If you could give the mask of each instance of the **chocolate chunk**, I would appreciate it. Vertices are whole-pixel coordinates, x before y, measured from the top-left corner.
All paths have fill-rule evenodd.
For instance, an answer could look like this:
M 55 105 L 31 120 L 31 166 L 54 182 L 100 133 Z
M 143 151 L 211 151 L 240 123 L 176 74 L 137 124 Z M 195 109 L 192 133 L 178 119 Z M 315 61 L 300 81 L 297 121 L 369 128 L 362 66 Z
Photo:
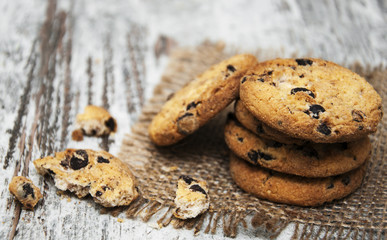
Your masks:
M 321 123 L 317 128 L 317 131 L 325 135 L 329 135 L 331 134 L 331 130 L 325 123 Z
M 275 159 L 274 157 L 269 154 L 264 153 L 259 151 L 251 150 L 248 152 L 248 156 L 251 161 L 255 164 L 257 164 L 258 159 L 263 159 L 267 161 Z
M 107 159 L 101 156 L 98 156 L 97 161 L 99 163 L 109 163 L 111 162 Z
M 358 122 L 362 122 L 365 117 L 365 115 L 362 111 L 358 110 L 352 110 L 351 115 L 352 113 L 352 120 Z
M 47 171 L 50 175 L 54 176 L 52 175 L 56 175 L 54 171 L 50 169 L 47 169 Z
M 231 65 L 227 65 L 227 69 L 232 72 L 235 72 L 236 71 L 235 67 Z
M 191 108 L 195 108 L 197 105 L 201 103 L 201 101 L 197 101 L 199 102 L 194 103 L 196 102 L 192 102 L 187 105 L 186 109 L 187 111 L 191 109 Z
M 300 74 L 302 75 L 299 75 L 299 78 L 304 78 L 304 74 Z
M 31 183 L 25 183 L 22 187 L 24 191 L 25 195 L 24 194 L 24 198 L 27 198 L 28 195 L 31 195 L 34 200 L 35 198 L 35 196 L 34 191 L 30 184 Z
M 105 122 L 105 126 L 107 127 L 112 131 L 114 131 L 116 126 L 116 124 L 113 118 L 111 117 L 106 121 Z M 94 133 L 93 135 L 95 135 Z
M 207 194 L 204 189 L 197 184 L 190 186 L 189 189 L 196 192 L 200 192 L 205 195 L 207 195 Z
M 251 150 L 248 152 L 248 156 L 251 161 L 255 164 L 257 164 L 257 159 L 258 161 L 259 154 L 258 152 L 254 150 Z
M 74 170 L 78 170 L 87 166 L 89 162 L 88 160 L 88 156 L 86 151 L 84 150 L 77 150 L 72 158 L 71 157 L 70 163 L 70 167 Z M 78 155 L 82 158 L 80 158 L 74 155 L 76 154 Z
M 309 59 L 296 59 L 294 60 L 298 63 L 297 64 L 302 66 L 311 65 L 313 64 L 313 61 Z
M 313 118 L 318 119 L 321 112 L 325 112 L 325 109 L 320 105 L 314 104 L 309 107 L 309 110 L 305 111 L 305 113 L 309 115 Z
M 327 189 L 331 189 L 334 188 L 334 184 L 332 183 L 330 183 L 327 187 Z
M 101 191 L 97 191 L 96 194 L 97 198 L 98 197 L 102 195 L 102 192 Z
M 247 77 L 243 77 L 242 82 L 241 80 L 242 85 L 247 79 Z
M 302 87 L 298 87 L 291 90 L 291 95 L 293 95 L 297 93 L 298 92 L 304 92 L 306 93 L 313 98 L 315 98 L 315 97 L 314 93 L 310 90 Z
M 244 139 L 242 137 L 238 137 L 238 141 L 241 142 L 243 142 Z
M 264 79 L 262 78 L 258 78 L 257 81 L 265 82 L 264 81 Z
M 178 178 L 181 179 L 183 179 L 189 186 L 192 182 L 196 182 L 196 180 L 189 176 L 185 175 L 182 175 Z
M 341 181 L 343 184 L 347 186 L 350 182 L 350 177 L 348 176 L 344 176 Z

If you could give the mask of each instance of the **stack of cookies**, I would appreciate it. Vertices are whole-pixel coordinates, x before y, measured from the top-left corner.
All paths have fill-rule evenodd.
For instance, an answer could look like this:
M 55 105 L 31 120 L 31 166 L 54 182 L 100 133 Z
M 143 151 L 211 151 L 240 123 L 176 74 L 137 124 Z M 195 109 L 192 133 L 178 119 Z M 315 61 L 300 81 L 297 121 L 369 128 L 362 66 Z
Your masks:
M 372 148 L 368 135 L 374 132 L 382 116 L 380 96 L 365 79 L 345 68 L 331 62 L 317 59 L 277 59 L 260 63 L 251 54 L 240 54 L 225 60 L 213 66 L 187 84 L 169 98 L 160 111 L 153 119 L 149 127 L 149 136 L 153 143 L 159 146 L 173 145 L 191 134 L 205 124 L 231 103 L 235 101 L 235 113 L 229 116 L 225 129 L 225 140 L 232 152 L 230 160 L 230 168 L 233 179 L 243 189 L 262 198 L 277 202 L 306 206 L 313 206 L 344 197 L 359 187 L 365 174 L 365 164 Z
M 276 202 L 305 206 L 316 206 L 337 199 L 345 197 L 359 187 L 365 174 L 366 162 L 371 152 L 371 145 L 368 135 L 375 132 L 382 115 L 380 96 L 366 80 L 349 70 L 331 62 L 318 59 L 277 59 L 261 63 L 250 69 L 240 80 L 240 98 L 235 103 L 235 113 L 229 115 L 225 128 L 225 140 L 231 150 L 230 169 L 234 181 L 244 190 L 261 198 Z

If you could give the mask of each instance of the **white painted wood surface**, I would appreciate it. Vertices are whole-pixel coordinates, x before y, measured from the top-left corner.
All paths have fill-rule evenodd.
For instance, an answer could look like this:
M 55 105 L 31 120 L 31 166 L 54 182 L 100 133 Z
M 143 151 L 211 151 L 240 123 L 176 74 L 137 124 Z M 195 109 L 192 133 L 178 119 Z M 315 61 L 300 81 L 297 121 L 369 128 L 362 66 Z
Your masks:
M 118 153 L 124 135 L 129 132 L 145 100 L 151 96 L 153 88 L 157 83 L 168 60 L 165 43 L 173 41 L 179 46 L 194 46 L 207 39 L 214 41 L 224 41 L 228 49 L 253 52 L 260 48 L 269 57 L 313 56 L 320 57 L 346 65 L 356 62 L 372 66 L 387 65 L 387 0 L 329 1 L 302 1 L 286 0 L 264 1 L 208 1 L 192 0 L 188 1 L 126 0 L 105 1 L 25 0 L 13 1 L 1 0 L 0 8 L 0 123 L 0 239 L 58 239 L 193 239 L 193 231 L 170 228 L 154 229 L 152 222 L 144 223 L 139 220 L 124 219 L 122 223 L 115 217 L 100 214 L 100 208 L 89 199 L 80 200 L 71 195 L 59 196 L 52 182 L 37 175 L 32 163 L 34 159 L 71 147 L 76 148 L 107 149 L 114 154 Z M 106 107 L 118 121 L 118 133 L 108 139 L 87 138 L 82 142 L 75 142 L 70 139 L 70 134 L 73 129 L 75 116 L 89 103 Z M 8 184 L 13 175 L 27 175 L 44 191 L 44 201 L 33 211 L 27 211 L 21 208 L 8 191 Z M 241 227 L 239 237 L 243 239 L 262 235 L 257 231 L 244 231 Z M 200 235 L 199 239 L 223 239 L 222 233 L 219 227 L 216 235 Z M 279 238 L 287 239 L 292 230 L 291 225 Z M 166 36 L 165 41 L 160 41 L 160 36 Z

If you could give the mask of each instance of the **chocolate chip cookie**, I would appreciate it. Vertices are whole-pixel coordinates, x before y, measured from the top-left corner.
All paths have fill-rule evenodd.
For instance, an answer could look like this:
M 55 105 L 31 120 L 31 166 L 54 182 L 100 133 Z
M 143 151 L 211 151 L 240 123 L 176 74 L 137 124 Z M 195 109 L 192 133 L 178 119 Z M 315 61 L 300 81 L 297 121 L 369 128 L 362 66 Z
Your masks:
M 326 177 L 341 174 L 352 170 L 362 165 L 371 153 L 371 144 L 369 138 L 365 137 L 357 141 L 345 143 L 327 144 L 310 143 L 301 146 L 297 145 L 285 144 L 259 137 L 243 127 L 236 119 L 229 117 L 225 127 L 225 140 L 230 149 L 239 157 L 253 164 L 284 173 L 308 177 Z
M 257 64 L 257 60 L 254 56 L 247 54 L 243 54 L 234 56 L 213 66 L 177 92 L 167 101 L 160 111 L 154 118 L 149 127 L 149 134 L 150 138 L 156 145 L 163 146 L 171 145 L 177 142 L 196 131 L 196 130 L 207 122 L 239 96 L 239 88 L 240 78 L 245 74 L 247 70 Z
M 363 78 L 349 70 L 334 63 L 324 60 L 308 58 L 309 59 L 277 59 L 260 63 L 255 68 L 248 71 L 241 80 L 240 91 L 240 97 L 247 109 L 258 119 L 271 127 L 295 138 L 299 138 L 322 143 L 343 142 L 356 140 L 376 131 L 377 126 L 381 119 L 382 115 L 381 98 L 371 85 Z
M 305 140 L 293 138 L 275 129 L 260 121 L 249 112 L 240 100 L 237 100 L 234 107 L 235 115 L 239 122 L 245 127 L 260 137 L 273 140 L 281 143 L 290 144 L 296 144 L 301 145 L 306 143 L 307 141 Z
M 254 166 L 232 154 L 230 155 L 230 167 L 231 175 L 236 184 L 245 191 L 255 195 L 260 198 L 275 202 L 303 206 L 316 206 L 342 198 L 355 191 L 361 184 L 366 171 L 366 163 L 356 169 L 344 174 L 336 176 L 324 178 L 307 178 L 270 171 L 258 166 Z
M 38 202 L 39 200 L 43 198 L 43 197 L 38 187 L 35 186 L 31 180 L 25 177 L 21 176 L 15 176 L 17 177 L 13 177 L 9 186 L 9 190 L 22 204 L 26 209 L 32 210 Z
M 128 166 L 119 159 L 104 151 L 100 151 L 77 149 L 68 149 L 62 152 L 57 152 L 54 157 L 50 156 L 40 159 L 38 159 L 33 162 L 39 174 L 51 176 L 54 180 L 57 188 L 64 191 L 67 190 L 73 192 L 80 198 L 84 197 L 89 194 L 93 197 L 94 201 L 105 207 L 111 207 L 128 205 L 139 196 L 136 181 Z

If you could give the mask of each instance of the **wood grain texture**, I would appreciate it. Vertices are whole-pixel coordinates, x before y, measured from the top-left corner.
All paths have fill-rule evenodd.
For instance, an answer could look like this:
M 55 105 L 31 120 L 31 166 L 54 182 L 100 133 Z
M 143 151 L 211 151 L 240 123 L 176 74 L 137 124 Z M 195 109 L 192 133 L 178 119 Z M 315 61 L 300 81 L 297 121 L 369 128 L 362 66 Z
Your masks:
M 253 51 L 260 49 L 267 52 L 267 58 L 278 56 L 288 57 L 312 55 L 348 65 L 357 62 L 374 66 L 387 64 L 387 6 L 386 1 L 300 1 L 287 0 L 265 1 L 214 1 L 207 3 L 198 0 L 186 1 L 139 1 L 131 0 L 101 1 L 22 0 L 18 1 L 0 1 L 0 7 L 3 11 L 0 27 L 0 119 L 0 182 L 0 239 L 167 239 L 192 238 L 192 231 L 175 230 L 170 227 L 159 230 L 138 220 L 125 219 L 121 224 L 116 217 L 100 213 L 101 208 L 88 198 L 80 200 L 70 194 L 58 195 L 52 181 L 38 176 L 32 164 L 33 160 L 70 147 L 79 148 L 104 149 L 117 154 L 124 136 L 130 129 L 146 99 L 150 97 L 168 60 L 166 56 L 175 43 L 182 45 L 196 45 L 207 39 L 224 41 L 229 50 Z M 118 122 L 118 133 L 110 138 L 87 138 L 82 142 L 73 142 L 70 137 L 75 117 L 88 104 L 100 105 L 108 109 Z M 28 175 L 42 190 L 44 199 L 34 211 L 25 211 L 8 192 L 8 184 L 14 175 Z M 201 234 L 200 239 L 221 239 L 224 235 L 219 231 L 212 235 Z M 241 228 L 241 237 L 252 238 L 256 233 L 245 231 Z

